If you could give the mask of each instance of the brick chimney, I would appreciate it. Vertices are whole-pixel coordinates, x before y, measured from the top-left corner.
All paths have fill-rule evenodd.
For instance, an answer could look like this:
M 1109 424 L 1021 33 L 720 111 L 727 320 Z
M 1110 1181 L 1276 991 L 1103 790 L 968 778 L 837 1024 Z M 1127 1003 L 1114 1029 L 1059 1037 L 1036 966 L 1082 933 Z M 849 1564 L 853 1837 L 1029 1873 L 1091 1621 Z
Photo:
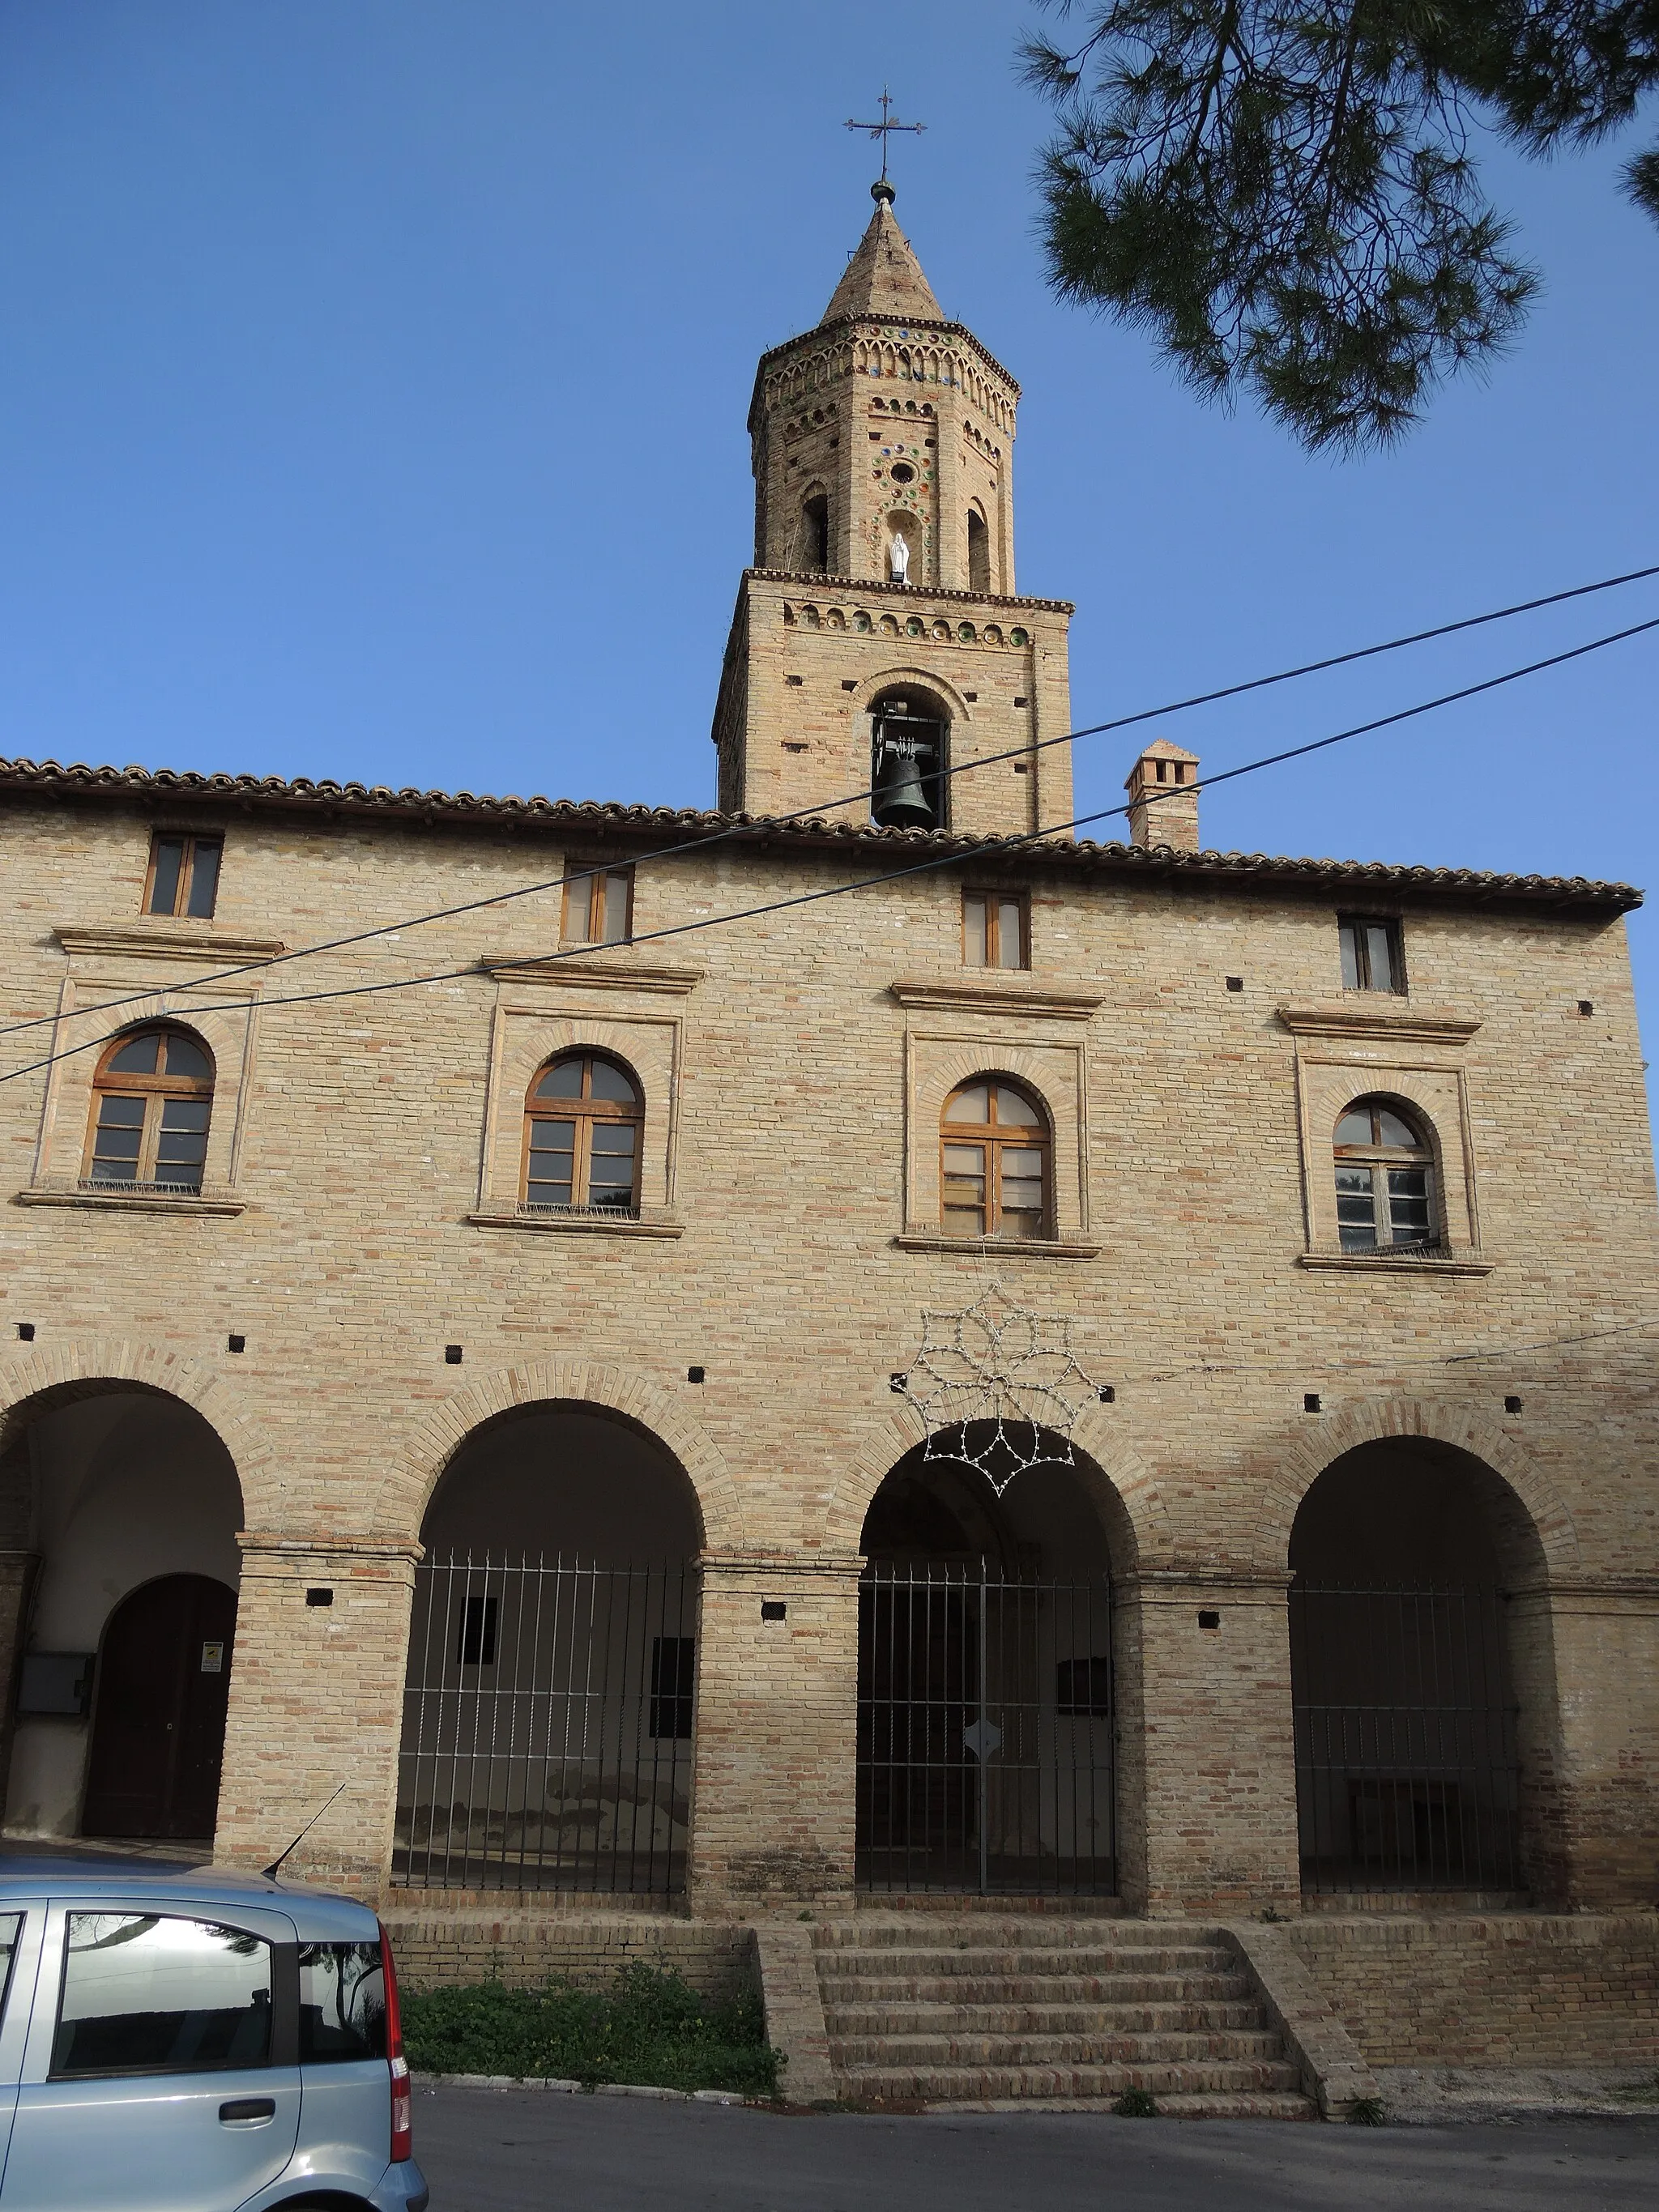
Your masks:
M 1200 847 L 1197 781 L 1200 757 L 1171 743 L 1159 739 L 1147 747 L 1135 763 L 1125 787 L 1131 801 L 1128 818 L 1133 842 L 1145 849 L 1165 846 L 1182 851 L 1197 851 Z

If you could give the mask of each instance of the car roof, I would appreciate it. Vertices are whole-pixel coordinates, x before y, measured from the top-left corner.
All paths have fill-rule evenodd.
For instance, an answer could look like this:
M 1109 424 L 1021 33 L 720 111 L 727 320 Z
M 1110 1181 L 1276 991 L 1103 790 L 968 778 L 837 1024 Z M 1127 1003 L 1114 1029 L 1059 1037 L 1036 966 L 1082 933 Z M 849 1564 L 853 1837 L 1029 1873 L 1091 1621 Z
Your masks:
M 294 1918 L 300 1936 L 308 1940 L 369 1941 L 378 1938 L 379 1924 L 373 1909 L 362 1902 L 260 1873 L 228 1867 L 190 1866 L 111 1852 L 0 1850 L 0 1902 L 33 1902 L 52 1897 L 79 1903 L 107 1897 L 155 1902 L 158 1906 L 276 1907 Z

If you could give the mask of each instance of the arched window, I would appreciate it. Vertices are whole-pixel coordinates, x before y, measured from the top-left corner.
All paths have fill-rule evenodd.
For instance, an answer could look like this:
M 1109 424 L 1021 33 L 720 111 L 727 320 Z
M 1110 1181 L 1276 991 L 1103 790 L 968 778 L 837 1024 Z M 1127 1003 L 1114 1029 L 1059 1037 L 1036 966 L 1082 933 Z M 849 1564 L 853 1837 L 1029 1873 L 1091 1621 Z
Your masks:
M 1397 1107 L 1382 1099 L 1369 1097 L 1352 1103 L 1338 1121 L 1334 1136 L 1338 1221 L 1341 1249 L 1356 1252 L 1387 1249 L 1433 1249 L 1440 1241 L 1435 1216 L 1431 1148 L 1424 1133 Z
M 213 1096 L 214 1068 L 211 1055 L 201 1040 L 179 1029 L 155 1025 L 117 1039 L 100 1061 L 94 1082 L 94 1112 L 82 1180 L 96 1185 L 200 1191 Z
M 822 489 L 814 489 L 809 491 L 802 501 L 799 550 L 799 568 L 802 572 L 826 573 L 830 564 L 830 520 L 828 495 Z
M 942 1225 L 946 1233 L 988 1238 L 1039 1238 L 1053 1236 L 1050 1206 L 1050 1143 L 1047 1115 L 1034 1097 L 1009 1082 L 982 1077 L 958 1087 L 945 1103 L 941 1130 Z
M 878 824 L 898 827 L 944 828 L 946 823 L 946 765 L 948 721 L 937 704 L 925 695 L 908 692 L 883 694 L 872 706 L 872 817 Z
M 643 1099 L 632 1077 L 616 1063 L 595 1054 L 574 1053 L 559 1057 L 543 1069 L 532 1085 L 527 1102 L 523 1202 L 529 1206 L 633 1212 L 638 1208 L 640 1139 L 643 1119 Z
M 969 508 L 967 520 L 968 576 L 969 590 L 988 594 L 991 588 L 989 535 L 985 518 L 976 508 Z

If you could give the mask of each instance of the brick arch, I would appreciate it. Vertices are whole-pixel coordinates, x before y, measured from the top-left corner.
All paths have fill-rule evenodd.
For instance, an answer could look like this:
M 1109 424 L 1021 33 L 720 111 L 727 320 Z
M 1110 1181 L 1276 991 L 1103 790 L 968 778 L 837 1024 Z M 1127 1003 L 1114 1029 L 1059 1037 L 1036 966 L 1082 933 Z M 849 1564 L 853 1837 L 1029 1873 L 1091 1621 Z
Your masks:
M 446 1400 L 428 1415 L 380 1478 L 373 1517 L 374 1534 L 404 1541 L 414 1539 L 439 1480 L 461 1446 L 480 1426 L 501 1413 L 536 1404 L 607 1409 L 650 1435 L 677 1462 L 694 1489 L 707 1549 L 742 1548 L 743 1519 L 737 1486 L 718 1447 L 669 1392 L 616 1367 L 570 1358 L 501 1370 L 487 1382 Z
M 1125 1579 L 1176 1557 L 1172 1522 L 1153 1474 L 1137 1452 L 1119 1439 L 1105 1413 L 1090 1407 L 1079 1415 L 1073 1437 L 1084 1457 L 1077 1470 L 1099 1513 L 1107 1535 L 1115 1577 Z M 902 1457 L 927 1440 L 927 1426 L 919 1411 L 908 1402 L 896 1407 L 844 1471 L 832 1495 L 826 1518 L 825 1548 L 842 1553 L 857 1552 L 865 1518 L 882 1481 Z
M 261 1427 L 239 1408 L 230 1383 L 206 1364 L 130 1340 L 85 1339 L 27 1349 L 0 1366 L 0 1455 L 9 1448 L 34 1401 L 45 1398 L 59 1404 L 121 1387 L 172 1398 L 191 1407 L 216 1434 L 229 1456 L 240 1488 L 244 1525 L 270 1525 L 279 1512 L 274 1449 Z
M 1529 1518 L 1551 1574 L 1572 1572 L 1582 1565 L 1578 1534 L 1567 1504 L 1550 1480 L 1497 1421 L 1471 1408 L 1425 1397 L 1362 1399 L 1294 1438 L 1263 1494 L 1259 1527 L 1264 1547 L 1272 1547 L 1275 1566 L 1288 1561 L 1291 1531 L 1297 1512 L 1315 1480 L 1340 1458 L 1362 1444 L 1394 1439 L 1424 1438 L 1451 1446 L 1480 1461 L 1503 1480 Z
M 883 690 L 908 685 L 932 691 L 948 707 L 952 721 L 973 722 L 973 710 L 958 690 L 945 678 L 913 664 L 899 664 L 860 682 L 849 702 L 854 716 L 868 713 L 871 703 Z M 912 644 L 924 643 L 923 640 L 911 640 Z

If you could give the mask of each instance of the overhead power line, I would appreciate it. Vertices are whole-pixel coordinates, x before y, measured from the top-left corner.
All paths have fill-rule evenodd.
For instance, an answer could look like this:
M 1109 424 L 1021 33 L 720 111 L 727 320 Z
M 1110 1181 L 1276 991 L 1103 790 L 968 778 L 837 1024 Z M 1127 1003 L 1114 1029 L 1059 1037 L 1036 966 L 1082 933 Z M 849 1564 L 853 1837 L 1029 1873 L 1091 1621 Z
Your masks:
M 1656 617 L 1350 727 L 1224 771 L 1179 788 L 1183 796 L 1388 728 L 1562 665 L 1659 628 Z M 713 916 L 705 916 L 635 935 L 629 942 L 637 945 L 691 935 L 888 884 L 962 862 L 961 851 L 948 849 L 902 866 Z M 343 986 L 259 1001 L 264 1010 L 411 989 L 476 975 L 475 961 L 463 965 L 374 982 Z M 987 858 L 1000 857 L 1051 837 L 1128 813 L 1129 806 L 1120 805 L 1074 817 L 1066 823 L 984 842 Z M 21 1079 L 113 1040 L 119 1029 L 101 1033 L 0 1076 L 0 1083 Z M 605 947 L 583 944 L 491 963 L 498 970 L 548 965 L 589 956 Z M 245 1000 L 194 1006 L 189 1012 L 236 1011 Z M 137 996 L 151 1002 L 180 987 L 164 987 Z M 1165 793 L 1149 793 L 1145 804 L 1176 793 L 1172 786 Z M 773 825 L 769 819 L 756 826 L 763 831 Z M 98 1006 L 75 1012 L 107 1011 Z
M 1659 564 L 1653 565 L 1517 603 L 1140 710 L 945 769 L 942 780 L 1168 717 L 1659 575 Z M 398 933 L 562 889 L 603 872 L 598 866 L 572 872 L 221 969 L 172 987 L 177 990 L 197 990 Z M 638 870 L 732 839 L 788 826 L 869 800 L 872 792 L 867 787 L 756 822 L 734 823 L 636 855 L 630 865 Z M 0 1037 L 54 1024 L 59 1017 L 51 1014 L 0 1026 Z M 132 993 L 80 1011 L 107 1012 L 153 997 L 153 993 Z M 1052 824 L 1035 835 L 1055 836 L 1081 823 Z M 1084 818 L 1096 822 L 1129 811 L 1125 806 Z M 1208 784 L 1226 780 L 1219 774 L 1206 780 Z M 1183 795 L 1204 787 L 1182 786 Z M 1245 774 L 1260 763 L 1227 774 Z M 1148 804 L 1165 794 L 1148 793 Z

